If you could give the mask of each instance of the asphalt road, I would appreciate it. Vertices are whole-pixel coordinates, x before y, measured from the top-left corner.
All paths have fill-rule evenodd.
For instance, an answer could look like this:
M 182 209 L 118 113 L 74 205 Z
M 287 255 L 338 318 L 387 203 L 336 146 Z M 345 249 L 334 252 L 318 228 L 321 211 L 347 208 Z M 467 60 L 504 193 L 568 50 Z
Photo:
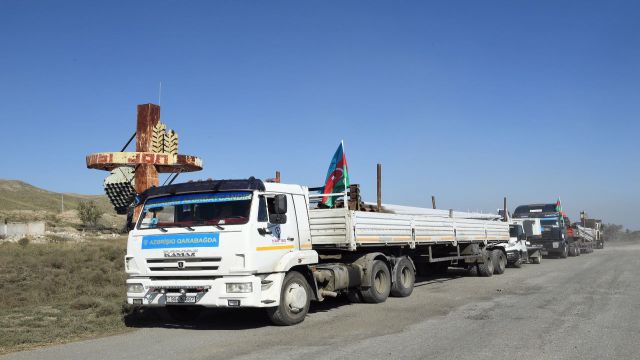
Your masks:
M 198 323 L 180 325 L 161 323 L 141 326 L 131 333 L 7 355 L 0 359 L 181 359 L 330 359 L 335 358 L 364 359 L 387 358 L 416 359 L 512 359 L 520 357 L 531 359 L 638 359 L 640 351 L 640 245 L 611 247 L 575 258 L 562 259 L 545 259 L 541 265 L 527 265 L 521 269 L 508 269 L 505 274 L 488 278 L 473 277 L 455 271 L 446 277 L 421 279 L 410 298 L 391 298 L 382 304 L 352 304 L 340 299 L 312 305 L 312 311 L 302 324 L 292 327 L 272 327 L 260 311 L 214 311 L 205 313 Z

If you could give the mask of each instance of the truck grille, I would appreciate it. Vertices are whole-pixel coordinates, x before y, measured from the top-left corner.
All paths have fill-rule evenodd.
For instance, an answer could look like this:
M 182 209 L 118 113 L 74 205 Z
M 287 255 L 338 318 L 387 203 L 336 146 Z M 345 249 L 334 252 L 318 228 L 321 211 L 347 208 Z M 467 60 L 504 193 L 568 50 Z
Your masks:
M 210 257 L 208 258 L 191 258 L 169 259 L 165 258 L 157 259 L 148 259 L 146 260 L 149 270 L 154 271 L 183 271 L 206 270 L 218 270 L 221 257 Z M 182 268 L 180 265 L 181 262 Z

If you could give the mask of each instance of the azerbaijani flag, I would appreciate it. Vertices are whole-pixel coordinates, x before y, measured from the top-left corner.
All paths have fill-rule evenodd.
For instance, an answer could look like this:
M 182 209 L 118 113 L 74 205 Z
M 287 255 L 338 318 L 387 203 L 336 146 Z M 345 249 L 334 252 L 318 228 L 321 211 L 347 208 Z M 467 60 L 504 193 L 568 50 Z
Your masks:
M 323 194 L 338 193 L 343 192 L 350 186 L 347 162 L 344 151 L 343 142 L 341 142 L 333 157 L 327 173 Z M 334 205 L 334 196 L 325 196 L 322 200 L 322 204 L 331 207 Z

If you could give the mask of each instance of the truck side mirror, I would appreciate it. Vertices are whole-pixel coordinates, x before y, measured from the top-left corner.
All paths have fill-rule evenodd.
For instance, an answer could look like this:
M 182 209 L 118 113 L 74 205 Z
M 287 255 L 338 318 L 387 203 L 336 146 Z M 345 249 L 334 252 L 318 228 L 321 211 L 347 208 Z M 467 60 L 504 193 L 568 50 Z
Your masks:
M 275 214 L 279 214 L 283 215 L 287 213 L 287 199 L 285 194 L 279 194 L 275 196 L 274 201 L 274 205 L 273 209 Z
M 285 194 L 279 194 L 274 197 L 273 209 L 273 213 L 269 214 L 269 222 L 273 224 L 283 224 L 287 222 L 287 215 L 286 217 L 287 209 L 287 199 Z

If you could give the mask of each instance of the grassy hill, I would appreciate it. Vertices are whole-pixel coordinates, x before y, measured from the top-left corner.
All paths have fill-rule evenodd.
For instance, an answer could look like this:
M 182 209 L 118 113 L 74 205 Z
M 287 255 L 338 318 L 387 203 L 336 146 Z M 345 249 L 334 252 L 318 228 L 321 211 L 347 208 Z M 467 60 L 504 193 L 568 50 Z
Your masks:
M 51 192 L 31 185 L 22 181 L 0 179 L 0 210 L 7 211 L 22 210 L 46 211 L 55 213 L 60 212 L 61 206 L 61 193 Z M 64 204 L 65 210 L 76 209 L 80 201 L 84 201 L 91 200 L 95 201 L 99 208 L 106 213 L 115 213 L 106 195 L 85 195 L 68 193 L 64 193 Z

